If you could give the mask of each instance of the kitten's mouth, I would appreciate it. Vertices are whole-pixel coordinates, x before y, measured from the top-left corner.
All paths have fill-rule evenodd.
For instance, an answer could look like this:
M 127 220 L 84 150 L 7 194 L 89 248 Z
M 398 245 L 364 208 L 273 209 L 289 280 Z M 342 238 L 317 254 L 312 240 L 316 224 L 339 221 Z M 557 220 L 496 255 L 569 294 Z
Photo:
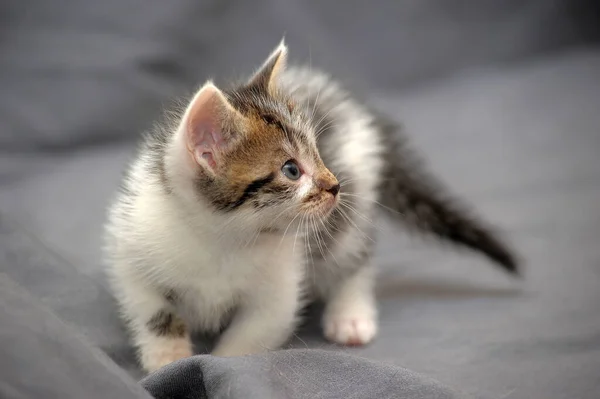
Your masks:
M 323 217 L 327 217 L 336 207 L 338 203 L 337 196 L 327 195 L 314 200 L 306 204 L 305 211 L 316 216 Z

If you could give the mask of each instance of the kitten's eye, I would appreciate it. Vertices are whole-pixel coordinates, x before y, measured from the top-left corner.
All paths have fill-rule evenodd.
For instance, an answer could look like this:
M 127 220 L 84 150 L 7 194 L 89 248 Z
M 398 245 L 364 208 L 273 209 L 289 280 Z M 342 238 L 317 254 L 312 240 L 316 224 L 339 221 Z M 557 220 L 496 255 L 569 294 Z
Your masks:
M 266 114 L 261 116 L 262 119 L 266 124 L 275 126 L 281 130 L 284 130 L 284 128 L 282 124 L 275 116 Z
M 290 160 L 283 165 L 283 166 L 281 170 L 284 175 L 291 180 L 298 180 L 302 174 L 299 167 L 298 166 L 294 161 Z
M 277 122 L 276 118 L 274 116 L 266 114 L 267 115 L 262 115 L 261 117 L 265 123 L 270 124 L 268 125 L 276 124 Z

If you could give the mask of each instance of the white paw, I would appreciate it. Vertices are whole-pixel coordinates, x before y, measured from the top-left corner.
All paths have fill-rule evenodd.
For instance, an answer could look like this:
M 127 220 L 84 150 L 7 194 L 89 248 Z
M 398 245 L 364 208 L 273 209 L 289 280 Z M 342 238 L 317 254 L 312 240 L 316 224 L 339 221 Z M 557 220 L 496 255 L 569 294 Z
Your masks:
M 188 339 L 157 339 L 152 346 L 145 346 L 142 350 L 141 361 L 144 369 L 148 372 L 152 372 L 161 368 L 173 362 L 193 355 L 191 344 Z
M 334 315 L 324 317 L 324 335 L 329 340 L 339 344 L 353 346 L 359 346 L 367 344 L 373 340 L 377 333 L 377 324 L 375 317 L 367 315 L 346 315 L 339 317 L 342 315 Z

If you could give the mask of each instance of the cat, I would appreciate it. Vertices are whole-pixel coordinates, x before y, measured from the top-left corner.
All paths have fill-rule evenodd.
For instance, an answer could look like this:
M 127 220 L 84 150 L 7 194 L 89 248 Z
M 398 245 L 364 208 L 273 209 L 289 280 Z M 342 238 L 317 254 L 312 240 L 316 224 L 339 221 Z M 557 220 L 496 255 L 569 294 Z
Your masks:
M 287 48 L 283 40 L 248 82 L 222 90 L 208 80 L 181 111 L 146 135 L 138 154 L 127 171 L 119 193 L 109 209 L 105 245 L 110 281 L 144 369 L 149 372 L 193 354 L 190 331 L 222 332 L 212 354 L 219 356 L 238 356 L 281 347 L 295 330 L 299 312 L 308 299 L 320 298 L 326 303 L 322 321 L 324 336 L 332 342 L 347 345 L 367 345 L 377 334 L 377 313 L 373 289 L 374 218 L 379 209 L 405 225 L 483 253 L 512 274 L 518 272 L 517 258 L 490 228 L 445 194 L 440 184 L 426 172 L 394 124 L 351 97 L 345 89 L 326 74 L 307 67 L 287 66 Z

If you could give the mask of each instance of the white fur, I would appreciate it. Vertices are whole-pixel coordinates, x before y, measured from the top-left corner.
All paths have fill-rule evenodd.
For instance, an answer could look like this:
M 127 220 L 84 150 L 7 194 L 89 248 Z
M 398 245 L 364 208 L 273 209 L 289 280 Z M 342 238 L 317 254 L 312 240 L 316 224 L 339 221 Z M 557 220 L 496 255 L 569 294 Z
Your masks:
M 136 346 L 140 347 L 140 358 L 145 369 L 151 371 L 171 360 L 189 355 L 189 338 L 167 344 L 178 347 L 170 356 L 164 353 L 166 348 L 158 349 L 167 339 L 148 334 L 144 325 L 157 311 L 170 306 L 158 287 L 170 287 L 183 296 L 178 311 L 191 326 L 206 331 L 218 331 L 229 311 L 238 309 L 235 321 L 225 333 L 215 351 L 219 355 L 240 355 L 277 347 L 284 343 L 293 328 L 297 310 L 303 269 L 302 260 L 292 255 L 293 238 L 264 235 L 251 245 L 241 245 L 242 239 L 236 226 L 223 227 L 223 221 L 218 221 L 209 213 L 198 212 L 193 219 L 183 209 L 186 205 L 174 203 L 154 185 L 147 185 L 128 210 L 129 214 L 126 219 L 117 207 L 111 215 L 109 227 L 111 262 L 110 275 L 125 317 L 129 320 Z

